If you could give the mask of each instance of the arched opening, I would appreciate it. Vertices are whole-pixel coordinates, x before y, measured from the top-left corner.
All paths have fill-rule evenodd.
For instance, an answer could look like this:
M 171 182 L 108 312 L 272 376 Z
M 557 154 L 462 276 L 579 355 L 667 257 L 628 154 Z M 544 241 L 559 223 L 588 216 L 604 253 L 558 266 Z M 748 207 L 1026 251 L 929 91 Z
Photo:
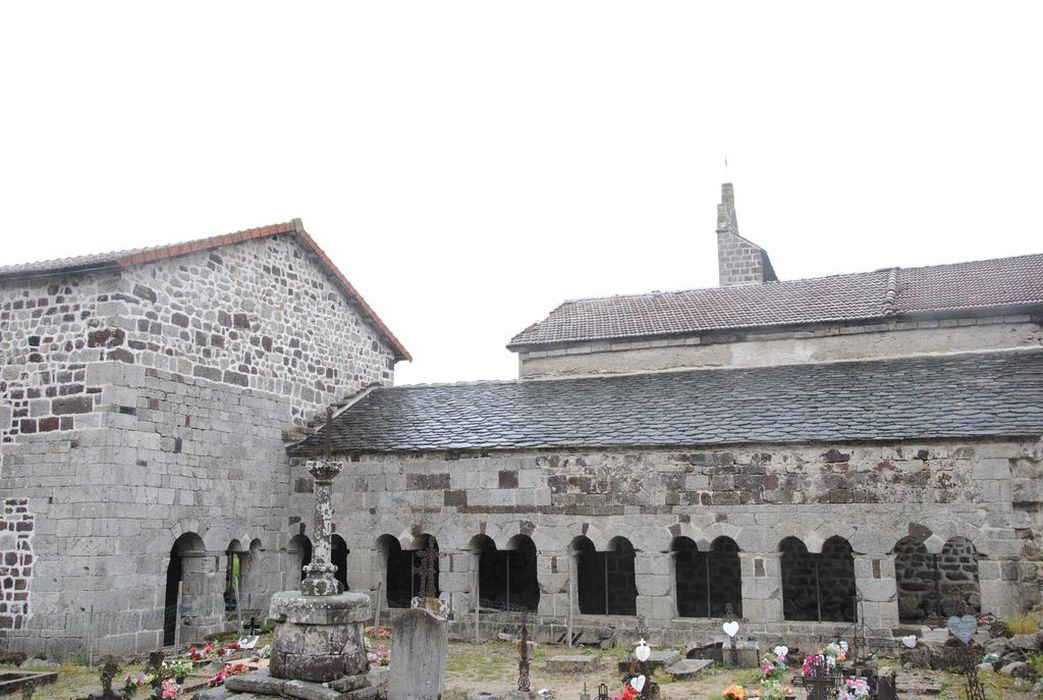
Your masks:
M 930 554 L 920 539 L 910 536 L 898 540 L 894 548 L 900 622 L 911 623 L 940 620 L 955 615 L 980 614 L 980 588 L 978 570 L 978 556 L 973 542 L 963 537 L 954 537 L 947 541 L 939 554 Z
M 178 610 L 178 596 L 180 588 L 182 596 L 182 606 L 186 595 L 197 594 L 203 592 L 191 590 L 191 586 L 184 586 L 185 579 L 191 574 L 191 567 L 185 565 L 187 559 L 202 557 L 205 553 L 205 547 L 201 538 L 196 533 L 184 533 L 173 543 L 170 553 L 167 570 L 165 596 L 164 622 L 163 633 L 164 645 L 168 646 L 174 643 L 177 624 Z
M 378 538 L 377 544 L 385 559 L 386 571 L 386 595 L 388 607 L 409 607 L 413 597 L 423 596 L 426 579 L 430 577 L 430 584 L 436 597 L 440 594 L 439 579 L 439 556 L 437 540 L 429 535 L 421 535 L 414 540 L 412 549 L 402 550 L 397 539 L 389 535 L 383 535 Z
M 344 539 L 338 534 L 331 535 L 331 563 L 337 567 L 335 574 L 335 578 L 342 584 L 344 591 L 349 590 L 347 579 L 347 558 L 350 550 L 348 548 Z
M 937 604 L 940 598 L 939 580 L 936 555 L 930 554 L 921 540 L 910 535 L 898 541 L 894 547 L 896 582 L 898 600 L 899 622 L 904 623 L 920 623 L 931 617 L 942 615 Z
M 636 615 L 636 583 L 634 565 L 636 553 L 628 539 L 620 537 L 614 538 L 609 544 L 609 551 L 597 552 L 589 538 L 580 536 L 574 540 L 571 547 L 576 567 L 577 601 L 581 614 Z
M 535 611 L 538 607 L 540 593 L 536 570 L 536 549 L 532 539 L 524 535 L 519 535 L 512 539 L 507 550 L 498 550 L 492 539 L 484 535 L 479 535 L 472 540 L 471 547 L 478 559 L 478 586 L 480 607 L 502 610 L 522 610 Z
M 287 554 L 289 559 L 291 572 L 296 571 L 296 585 L 304 580 L 305 574 L 302 568 L 311 563 L 312 555 L 312 544 L 308 538 L 303 534 L 299 534 L 292 537 L 289 541 L 287 549 Z
M 784 619 L 792 620 L 855 622 L 855 583 L 853 554 L 849 543 L 841 537 L 833 537 L 824 542 L 821 554 L 810 554 L 802 541 L 792 536 L 780 542 Z
M 738 545 L 730 538 L 721 536 L 715 539 L 709 552 L 699 552 L 694 541 L 686 537 L 676 537 L 671 548 L 674 554 L 677 609 L 679 617 L 722 617 L 729 614 L 742 617 L 741 576 Z
M 257 612 L 256 607 L 260 601 L 260 592 L 264 590 L 266 586 L 263 580 L 263 572 L 259 564 L 262 553 L 262 544 L 260 540 L 255 538 L 250 542 L 248 550 L 239 554 L 240 590 L 240 604 L 244 612 L 252 615 Z
M 238 539 L 233 539 L 225 550 L 225 579 L 224 600 L 226 612 L 233 612 L 237 611 L 242 589 L 242 546 Z

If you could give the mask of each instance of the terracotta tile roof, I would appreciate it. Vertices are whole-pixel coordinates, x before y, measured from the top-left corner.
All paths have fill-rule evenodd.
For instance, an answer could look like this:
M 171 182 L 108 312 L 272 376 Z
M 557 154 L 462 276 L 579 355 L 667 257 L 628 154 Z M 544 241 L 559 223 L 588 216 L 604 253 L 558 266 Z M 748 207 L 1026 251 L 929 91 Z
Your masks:
M 39 262 L 0 266 L 0 278 L 19 278 L 110 269 L 115 270 L 124 269 L 137 265 L 166 259 L 281 234 L 290 234 L 309 252 L 316 257 L 319 263 L 341 288 L 362 314 L 387 341 L 392 348 L 397 360 L 412 360 L 411 356 L 402 344 L 381 320 L 364 299 L 305 230 L 300 219 L 295 219 L 289 222 L 254 228 L 192 241 L 160 246 L 58 259 Z
M 336 452 L 572 448 L 629 448 L 745 444 L 913 440 L 1021 435 L 1035 439 L 1043 433 L 1043 348 L 1030 350 L 742 369 L 716 369 L 567 379 L 375 388 L 334 418 L 331 442 Z M 324 438 L 321 431 L 289 449 L 292 456 L 321 454 Z
M 563 303 L 541 322 L 517 334 L 506 347 L 514 349 L 561 343 L 685 334 L 716 330 L 797 325 L 822 322 L 867 320 L 898 315 L 988 307 L 1001 307 L 1043 304 L 1043 254 L 965 263 L 905 269 L 895 268 L 877 271 L 761 284 L 576 300 Z

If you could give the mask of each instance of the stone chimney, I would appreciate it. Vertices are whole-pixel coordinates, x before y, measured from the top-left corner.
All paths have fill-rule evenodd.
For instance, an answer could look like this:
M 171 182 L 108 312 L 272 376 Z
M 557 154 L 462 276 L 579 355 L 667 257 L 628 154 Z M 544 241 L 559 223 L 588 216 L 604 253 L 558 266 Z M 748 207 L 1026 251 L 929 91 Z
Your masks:
M 778 281 L 766 251 L 739 235 L 734 200 L 734 191 L 732 183 L 724 183 L 722 187 L 722 195 L 721 202 L 718 206 L 717 225 L 719 272 L 719 283 L 720 287 L 759 284 L 771 281 Z

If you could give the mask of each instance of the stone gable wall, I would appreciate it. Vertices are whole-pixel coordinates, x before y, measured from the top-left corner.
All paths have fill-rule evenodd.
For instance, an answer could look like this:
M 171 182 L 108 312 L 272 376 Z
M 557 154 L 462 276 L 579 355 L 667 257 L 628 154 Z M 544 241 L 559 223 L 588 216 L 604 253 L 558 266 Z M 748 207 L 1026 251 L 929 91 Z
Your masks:
M 379 535 L 393 535 L 407 550 L 420 533 L 436 536 L 442 557 L 442 591 L 462 616 L 469 610 L 475 560 L 470 543 L 476 535 L 486 534 L 502 549 L 517 533 L 531 536 L 538 550 L 541 617 L 564 624 L 569 604 L 570 543 L 582 534 L 604 551 L 615 536 L 627 537 L 636 550 L 637 615 L 677 631 L 699 622 L 677 617 L 671 548 L 674 537 L 689 537 L 705 552 L 716 537 L 729 536 L 740 546 L 744 613 L 753 629 L 768 633 L 822 628 L 782 620 L 779 544 L 787 535 L 798 538 L 815 554 L 831 536 L 841 536 L 853 547 L 856 581 L 866 598 L 864 615 L 876 628 L 898 625 L 893 547 L 912 531 L 921 535 L 931 551 L 939 551 L 946 540 L 963 536 L 973 543 L 980 557 L 982 607 L 1002 615 L 1038 594 L 1035 563 L 1029 560 L 1043 533 L 1038 517 L 1039 502 L 1025 490 L 1043 466 L 1043 443 L 1038 441 L 934 442 L 913 445 L 745 446 L 729 449 L 508 452 L 481 456 L 465 454 L 362 455 L 347 461 L 334 486 L 335 520 L 350 549 L 348 579 L 354 590 L 376 591 L 383 582 L 383 559 L 376 542 Z M 633 625 L 637 618 L 623 616 L 607 620 L 583 616 L 579 623 Z M 289 512 L 306 510 L 309 494 L 293 494 Z M 307 478 L 302 465 L 296 464 L 290 477 Z
M 185 532 L 199 535 L 207 548 L 193 560 L 186 642 L 224 627 L 225 550 L 234 539 L 251 551 L 245 606 L 262 610 L 271 592 L 281 588 L 289 480 L 284 436 L 337 399 L 372 384 L 393 383 L 393 352 L 290 236 L 277 236 L 111 272 L 0 282 L 0 352 L 0 499 L 21 498 L 34 516 L 32 567 L 20 567 L 26 603 L 7 628 L 0 611 L 0 647 L 57 657 L 86 653 L 88 637 L 93 637 L 95 654 L 141 652 L 157 647 L 162 639 L 167 564 L 174 541 Z

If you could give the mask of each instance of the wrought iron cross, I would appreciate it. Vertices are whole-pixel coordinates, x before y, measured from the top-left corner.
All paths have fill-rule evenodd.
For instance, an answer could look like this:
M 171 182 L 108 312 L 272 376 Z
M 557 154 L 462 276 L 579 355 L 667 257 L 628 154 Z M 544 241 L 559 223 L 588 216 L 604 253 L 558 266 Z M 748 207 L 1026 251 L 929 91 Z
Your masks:
M 437 598 L 438 594 L 437 587 L 437 565 L 439 553 L 433 538 L 428 538 L 427 547 L 420 553 L 421 563 L 421 579 L 420 592 L 422 597 L 427 598 Z
M 529 656 L 528 631 L 526 622 L 523 620 L 521 629 L 520 646 L 519 672 L 517 685 L 518 691 L 530 692 L 529 663 L 530 663 Z
M 966 696 L 968 700 L 986 700 L 985 692 L 978 675 L 978 664 L 980 660 L 981 653 L 979 648 L 967 645 L 958 647 L 952 647 L 948 655 L 950 662 L 957 667 L 960 673 L 964 676 Z

